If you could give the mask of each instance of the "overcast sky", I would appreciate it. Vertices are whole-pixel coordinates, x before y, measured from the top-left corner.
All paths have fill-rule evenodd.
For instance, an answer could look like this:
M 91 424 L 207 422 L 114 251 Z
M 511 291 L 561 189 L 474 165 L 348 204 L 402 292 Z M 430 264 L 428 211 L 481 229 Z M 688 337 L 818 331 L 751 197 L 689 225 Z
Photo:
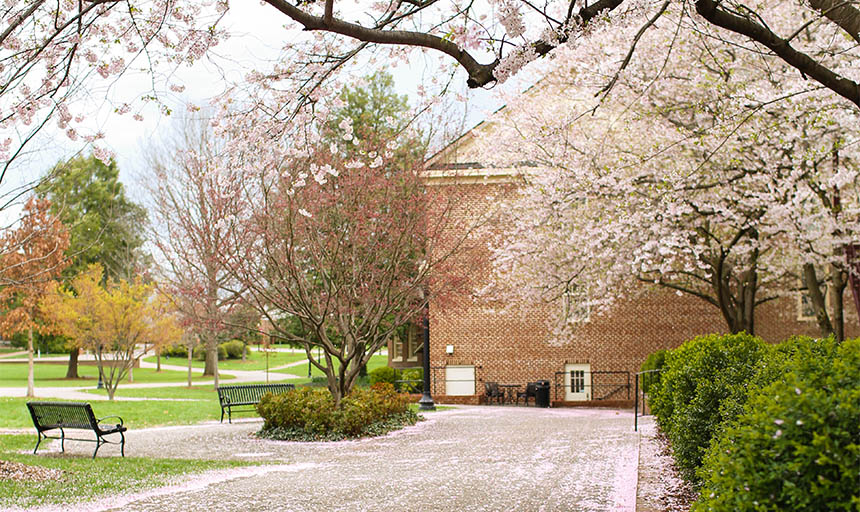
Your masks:
M 188 102 L 205 107 L 210 98 L 224 91 L 228 83 L 241 83 L 249 69 L 267 69 L 266 62 L 276 59 L 285 43 L 308 35 L 298 30 L 286 28 L 287 18 L 270 6 L 248 1 L 229 11 L 221 26 L 232 35 L 214 48 L 210 57 L 179 69 L 172 81 L 185 85 L 185 92 L 166 97 L 176 111 L 183 110 Z M 130 115 L 118 116 L 112 113 L 119 100 L 149 92 L 147 75 L 130 73 L 111 85 L 111 92 L 94 91 L 88 100 L 89 108 L 100 113 L 90 121 L 92 129 L 101 131 L 107 136 L 102 144 L 114 152 L 121 171 L 121 177 L 132 199 L 142 202 L 142 193 L 136 185 L 137 177 L 146 174 L 144 152 L 153 142 L 168 136 L 180 116 L 163 116 L 152 107 L 143 110 L 144 122 L 134 121 Z M 81 145 L 70 141 L 55 128 L 56 122 L 50 122 L 49 127 L 31 147 L 31 154 L 19 162 L 2 185 L 3 192 L 41 176 L 59 160 L 69 158 L 82 151 Z M 394 75 L 397 91 L 415 100 L 418 83 L 432 67 L 432 59 L 447 58 L 432 54 L 424 57 L 417 50 L 409 65 L 390 69 L 381 61 L 377 67 L 385 67 Z M 481 90 L 475 91 L 465 89 L 465 75 L 462 71 L 457 86 L 469 99 L 461 118 L 465 129 L 475 125 L 501 104 L 493 91 Z M 523 80 L 506 86 L 524 88 Z

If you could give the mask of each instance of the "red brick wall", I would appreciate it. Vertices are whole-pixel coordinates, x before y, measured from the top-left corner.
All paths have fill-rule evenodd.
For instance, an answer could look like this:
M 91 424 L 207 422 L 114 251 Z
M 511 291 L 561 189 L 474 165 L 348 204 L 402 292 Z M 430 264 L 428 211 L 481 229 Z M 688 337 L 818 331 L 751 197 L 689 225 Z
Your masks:
M 664 289 L 655 289 L 633 299 L 621 301 L 604 315 L 594 315 L 560 343 L 551 341 L 551 323 L 558 312 L 552 305 L 520 304 L 503 314 L 497 304 L 464 300 L 458 308 L 441 310 L 432 304 L 430 320 L 431 366 L 472 365 L 476 367 L 476 393 L 483 393 L 483 380 L 518 384 L 543 379 L 554 381 L 554 373 L 563 371 L 565 363 L 590 363 L 592 371 L 638 371 L 646 356 L 657 349 L 673 348 L 698 335 L 727 332 L 726 325 L 717 308 L 698 298 Z M 819 335 L 815 322 L 797 320 L 797 300 L 791 296 L 759 307 L 756 312 L 756 334 L 770 342 L 776 342 L 794 334 Z M 479 215 L 491 210 L 500 196 L 509 193 L 512 188 L 493 185 L 458 185 L 455 192 L 460 195 L 457 214 L 465 218 Z M 860 334 L 855 315 L 851 314 L 847 332 L 852 336 Z M 436 394 L 444 393 L 444 371 L 437 371 Z M 479 272 L 479 279 L 489 279 L 489 261 L 485 272 Z M 446 354 L 446 345 L 454 345 L 453 355 Z M 850 296 L 846 295 L 846 308 L 851 308 Z

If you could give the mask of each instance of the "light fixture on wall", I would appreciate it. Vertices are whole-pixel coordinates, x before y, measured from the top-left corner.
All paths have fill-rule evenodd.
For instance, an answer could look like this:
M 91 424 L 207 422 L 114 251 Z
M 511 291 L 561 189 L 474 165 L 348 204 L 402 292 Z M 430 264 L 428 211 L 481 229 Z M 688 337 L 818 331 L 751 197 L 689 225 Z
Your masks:
M 454 353 L 454 345 L 450 344 L 449 344 L 447 345 L 446 346 L 446 354 L 451 355 Z

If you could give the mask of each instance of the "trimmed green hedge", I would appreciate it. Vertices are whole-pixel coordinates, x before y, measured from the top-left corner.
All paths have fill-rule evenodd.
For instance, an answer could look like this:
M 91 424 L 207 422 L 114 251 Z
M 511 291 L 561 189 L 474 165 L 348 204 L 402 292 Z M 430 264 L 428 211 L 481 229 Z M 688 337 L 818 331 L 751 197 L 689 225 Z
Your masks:
M 696 481 L 696 471 L 712 438 L 719 433 L 724 419 L 719 404 L 728 399 L 741 403 L 745 400 L 748 385 L 758 370 L 762 359 L 767 352 L 767 345 L 762 339 L 744 333 L 730 335 L 713 335 L 698 337 L 669 352 L 666 356 L 659 389 L 654 390 L 651 406 L 659 424 L 670 440 L 678 467 L 684 477 L 691 481 Z
M 259 435 L 269 438 L 306 441 L 321 440 L 336 440 L 382 434 L 392 429 L 416 423 L 418 417 L 409 407 L 410 400 L 408 395 L 396 393 L 392 385 L 387 383 L 378 383 L 368 388 L 354 388 L 350 394 L 341 400 L 340 407 L 335 407 L 334 400 L 328 389 L 312 388 L 301 388 L 279 395 L 265 395 L 257 406 L 258 413 L 264 418 L 264 425 Z
M 860 338 L 839 344 L 832 340 L 793 339 L 773 351 L 774 362 L 764 371 L 773 378 L 773 382 L 753 390 L 740 415 L 710 447 L 699 472 L 704 482 L 700 499 L 694 506 L 693 511 L 824 510 L 860 511 Z
M 644 372 L 654 370 L 661 370 L 661 371 L 653 372 L 647 374 L 643 374 L 641 378 L 642 393 L 649 394 L 657 393 L 660 387 L 661 379 L 661 372 L 665 364 L 666 355 L 670 352 L 666 349 L 660 349 L 650 354 L 642 365 L 640 371 Z

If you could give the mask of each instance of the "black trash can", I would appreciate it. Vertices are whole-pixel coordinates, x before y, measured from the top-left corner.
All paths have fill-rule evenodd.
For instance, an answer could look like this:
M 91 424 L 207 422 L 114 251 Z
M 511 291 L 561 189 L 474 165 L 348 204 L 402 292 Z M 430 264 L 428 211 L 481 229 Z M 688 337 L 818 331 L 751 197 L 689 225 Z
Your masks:
M 547 408 L 550 406 L 550 384 L 549 380 L 536 380 L 535 399 L 535 403 L 536 407 L 540 407 Z

